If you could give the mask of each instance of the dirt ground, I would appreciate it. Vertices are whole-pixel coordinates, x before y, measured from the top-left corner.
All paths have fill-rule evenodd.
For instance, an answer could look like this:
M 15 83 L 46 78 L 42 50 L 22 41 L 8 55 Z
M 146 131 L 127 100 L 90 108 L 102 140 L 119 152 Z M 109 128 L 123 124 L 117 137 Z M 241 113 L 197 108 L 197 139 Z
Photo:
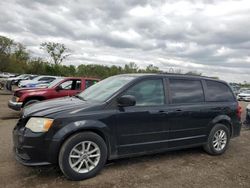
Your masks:
M 138 188 L 155 187 L 225 187 L 229 188 L 242 187 L 250 187 L 250 132 L 245 128 L 241 131 L 241 136 L 231 140 L 230 146 L 224 155 L 215 157 L 208 155 L 200 148 L 190 149 L 134 158 L 118 160 L 111 162 L 103 169 L 99 175 L 91 179 L 77 182 L 69 181 L 63 176 L 58 167 L 51 166 L 43 167 L 25 167 L 15 161 L 12 149 L 12 144 L 11 133 L 13 128 L 17 121 L 18 113 L 7 108 L 7 102 L 11 95 L 0 95 L 0 183 L 0 187 L 16 188 L 31 187 L 39 188 L 56 187 L 64 188 L 69 187 L 108 187 L 136 187 Z M 243 110 L 247 104 L 242 102 Z

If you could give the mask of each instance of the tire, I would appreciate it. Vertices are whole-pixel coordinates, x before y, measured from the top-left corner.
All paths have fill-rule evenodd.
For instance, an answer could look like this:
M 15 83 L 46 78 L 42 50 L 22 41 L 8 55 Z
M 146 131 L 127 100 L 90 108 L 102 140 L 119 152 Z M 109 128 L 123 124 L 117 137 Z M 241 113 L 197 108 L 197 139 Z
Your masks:
M 228 146 L 230 139 L 230 132 L 228 128 L 228 127 L 223 124 L 216 124 L 212 129 L 210 132 L 208 139 L 208 141 L 206 145 L 204 145 L 204 149 L 208 154 L 213 155 L 219 155 L 223 154 L 226 150 Z M 217 140 L 219 140 L 217 143 L 216 145 L 216 141 Z M 221 138 L 220 139 L 215 139 L 217 138 Z M 223 137 L 221 136 L 224 135 Z
M 23 107 L 26 107 L 37 102 L 39 102 L 39 100 L 34 100 L 36 99 L 32 100 L 29 100 L 25 103 Z
M 101 170 L 104 166 L 106 162 L 107 158 L 107 147 L 105 141 L 98 135 L 92 132 L 84 132 L 73 135 L 65 141 L 60 150 L 59 155 L 59 166 L 61 170 L 68 179 L 77 181 L 87 179 L 96 176 Z M 85 148 L 85 154 L 83 152 L 83 144 Z M 97 148 L 96 152 L 93 151 Z M 89 147 L 89 143 L 91 143 Z M 89 162 L 92 161 L 92 165 L 91 162 Z M 97 156 L 95 157 L 92 156 Z

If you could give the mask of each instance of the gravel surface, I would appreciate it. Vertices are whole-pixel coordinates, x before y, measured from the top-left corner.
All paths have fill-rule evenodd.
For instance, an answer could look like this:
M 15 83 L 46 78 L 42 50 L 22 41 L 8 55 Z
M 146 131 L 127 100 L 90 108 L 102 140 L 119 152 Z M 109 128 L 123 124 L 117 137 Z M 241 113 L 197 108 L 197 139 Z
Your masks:
M 241 136 L 231 140 L 230 145 L 227 151 L 224 155 L 215 157 L 208 155 L 200 148 L 189 149 L 159 154 L 119 160 L 112 161 L 103 169 L 99 175 L 91 179 L 77 182 L 69 181 L 63 176 L 58 167 L 53 166 L 39 167 L 25 167 L 15 161 L 12 149 L 12 144 L 11 133 L 14 126 L 16 124 L 19 113 L 8 109 L 7 104 L 10 95 L 0 95 L 0 176 L 0 187 L 18 188 L 27 187 L 44 188 L 51 187 L 58 187 L 62 188 L 71 187 L 105 187 L 109 188 L 114 187 L 135 187 L 139 188 L 154 187 L 223 187 L 227 188 L 230 187 L 250 187 L 250 131 L 246 128 L 242 129 Z M 246 103 L 242 102 L 243 109 L 245 109 Z

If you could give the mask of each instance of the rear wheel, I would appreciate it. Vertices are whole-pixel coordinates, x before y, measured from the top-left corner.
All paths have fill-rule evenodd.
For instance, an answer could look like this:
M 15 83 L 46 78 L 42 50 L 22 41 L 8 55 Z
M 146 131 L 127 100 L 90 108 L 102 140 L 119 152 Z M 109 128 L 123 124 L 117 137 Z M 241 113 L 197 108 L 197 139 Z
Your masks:
M 210 132 L 207 144 L 204 147 L 205 151 L 210 154 L 213 155 L 218 155 L 223 154 L 226 150 L 228 146 L 230 138 L 230 133 L 228 127 L 222 124 L 216 124 L 212 129 Z
M 65 142 L 61 148 L 59 155 L 59 164 L 60 168 L 64 174 L 68 179 L 75 180 L 81 180 L 93 177 L 102 169 L 106 162 L 107 158 L 107 147 L 103 139 L 98 135 L 92 132 L 85 132 L 74 135 L 67 140 Z

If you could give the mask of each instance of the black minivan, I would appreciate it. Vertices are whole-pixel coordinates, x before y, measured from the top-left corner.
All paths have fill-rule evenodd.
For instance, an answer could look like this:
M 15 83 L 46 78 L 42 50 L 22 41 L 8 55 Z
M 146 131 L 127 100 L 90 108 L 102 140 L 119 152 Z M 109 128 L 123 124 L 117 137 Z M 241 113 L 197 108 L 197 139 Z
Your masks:
M 205 77 L 170 74 L 125 74 L 110 77 L 90 87 L 76 96 L 50 100 L 34 104 L 24 109 L 18 122 L 13 131 L 14 148 L 17 160 L 23 164 L 31 166 L 37 165 L 58 164 L 66 177 L 72 180 L 81 180 L 95 176 L 103 167 L 108 160 L 137 155 L 142 155 L 170 150 L 200 146 L 204 147 L 205 151 L 212 155 L 219 155 L 225 152 L 231 138 L 240 135 L 241 125 L 240 121 L 241 109 L 232 91 L 226 82 Z

